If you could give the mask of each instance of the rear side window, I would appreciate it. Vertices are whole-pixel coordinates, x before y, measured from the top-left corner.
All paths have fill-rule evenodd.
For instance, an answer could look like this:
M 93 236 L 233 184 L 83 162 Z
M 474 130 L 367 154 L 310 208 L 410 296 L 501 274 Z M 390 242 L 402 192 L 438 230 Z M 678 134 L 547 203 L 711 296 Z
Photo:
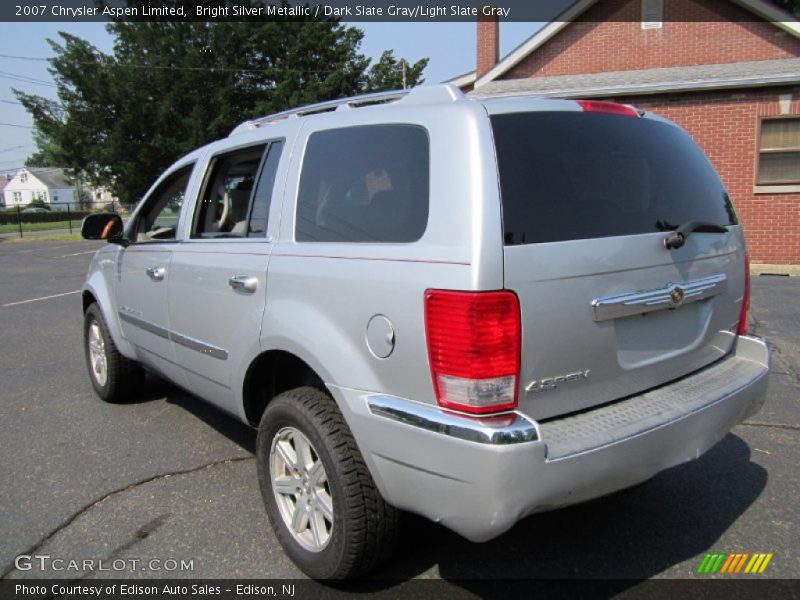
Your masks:
M 725 226 L 737 223 L 735 212 L 721 181 L 703 153 L 685 132 L 669 124 L 625 116 L 576 112 L 536 112 L 495 115 L 491 118 L 494 134 L 502 197 L 505 244 L 511 245 L 642 234 L 675 229 L 687 221 L 702 220 Z
M 315 132 L 309 138 L 301 175 L 297 206 L 296 241 L 315 242 L 412 242 L 420 239 L 427 225 L 429 206 L 429 142 L 425 129 L 412 125 L 393 124 L 362 126 Z

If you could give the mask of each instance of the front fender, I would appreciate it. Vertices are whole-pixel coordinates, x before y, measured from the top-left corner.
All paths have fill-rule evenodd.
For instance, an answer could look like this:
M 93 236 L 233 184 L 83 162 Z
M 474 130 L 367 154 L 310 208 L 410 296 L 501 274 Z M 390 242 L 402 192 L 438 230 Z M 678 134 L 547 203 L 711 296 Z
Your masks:
M 103 262 L 108 261 L 112 273 L 115 268 L 115 261 L 110 257 L 103 256 L 104 253 L 102 249 L 93 259 L 88 275 L 81 289 L 83 294 L 90 293 L 100 308 L 113 341 L 119 352 L 127 358 L 135 360 L 136 356 L 134 348 L 123 335 L 118 315 L 110 288 Z

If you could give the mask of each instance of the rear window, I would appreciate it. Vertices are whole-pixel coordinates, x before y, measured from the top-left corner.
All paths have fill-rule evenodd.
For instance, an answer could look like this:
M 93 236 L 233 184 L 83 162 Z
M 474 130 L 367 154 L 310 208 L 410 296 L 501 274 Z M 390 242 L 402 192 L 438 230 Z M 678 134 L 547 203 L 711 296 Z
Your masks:
M 297 207 L 296 240 L 308 242 L 413 242 L 421 237 L 427 226 L 429 206 L 429 145 L 427 133 L 423 128 L 414 125 L 392 124 L 351 127 L 317 132 L 310 136 L 302 168 Z
M 725 226 L 737 223 L 735 212 L 720 179 L 698 146 L 679 128 L 664 123 L 625 116 L 576 112 L 536 112 L 495 115 L 491 117 L 496 148 L 502 198 L 505 244 L 511 245 L 642 234 L 675 229 L 687 221 L 702 220 Z

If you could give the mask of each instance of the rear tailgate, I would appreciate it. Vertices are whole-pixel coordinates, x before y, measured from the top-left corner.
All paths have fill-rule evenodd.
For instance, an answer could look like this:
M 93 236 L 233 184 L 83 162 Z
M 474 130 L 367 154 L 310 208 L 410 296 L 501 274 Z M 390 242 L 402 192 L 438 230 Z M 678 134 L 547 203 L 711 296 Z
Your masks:
M 653 388 L 699 369 L 727 354 L 734 340 L 743 290 L 743 238 L 725 189 L 708 161 L 686 133 L 664 120 L 625 115 L 582 112 L 576 102 L 573 110 L 545 112 L 517 112 L 492 115 L 503 208 L 505 248 L 504 285 L 519 296 L 522 320 L 520 410 L 534 418 L 543 419 L 588 408 Z M 698 219 L 727 227 L 726 233 L 693 232 L 680 249 L 666 250 L 664 240 L 677 226 Z

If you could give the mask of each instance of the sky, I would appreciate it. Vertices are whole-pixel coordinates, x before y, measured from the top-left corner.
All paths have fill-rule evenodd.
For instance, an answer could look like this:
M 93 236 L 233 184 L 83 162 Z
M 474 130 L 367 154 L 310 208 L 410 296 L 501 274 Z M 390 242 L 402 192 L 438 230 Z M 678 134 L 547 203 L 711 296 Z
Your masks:
M 10 23 L 0 23 L 0 173 L 14 171 L 23 165 L 25 158 L 35 150 L 32 139 L 31 118 L 21 105 L 17 104 L 11 91 L 12 87 L 31 93 L 55 98 L 55 89 L 45 61 L 8 58 L 14 56 L 47 58 L 52 56 L 52 51 L 46 40 L 50 38 L 57 39 L 59 30 L 87 39 L 102 51 L 111 53 L 113 41 L 101 23 Z M 378 22 L 374 23 L 352 23 L 366 32 L 360 49 L 363 54 L 376 60 L 385 49 L 393 49 L 396 57 L 404 57 L 412 63 L 424 57 L 431 58 L 425 73 L 426 83 L 437 83 L 472 70 L 475 65 L 475 24 L 467 22 L 443 23 Z M 500 36 L 501 56 L 507 54 L 539 28 L 541 23 L 501 23 Z

